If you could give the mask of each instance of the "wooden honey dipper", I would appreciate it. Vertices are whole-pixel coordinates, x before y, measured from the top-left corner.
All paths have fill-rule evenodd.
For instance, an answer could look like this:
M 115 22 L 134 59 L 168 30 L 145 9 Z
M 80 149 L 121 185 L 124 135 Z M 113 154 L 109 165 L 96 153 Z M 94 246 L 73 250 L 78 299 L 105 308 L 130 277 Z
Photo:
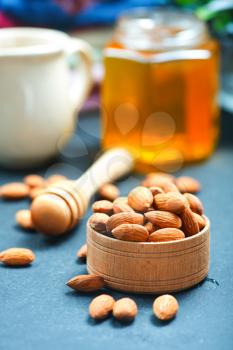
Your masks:
M 32 219 L 36 229 L 42 233 L 55 236 L 62 235 L 71 230 L 78 222 L 81 217 L 85 214 L 91 197 L 103 184 L 114 181 L 129 172 L 133 166 L 133 160 L 132 156 L 127 150 L 119 148 L 115 148 L 104 153 L 80 178 L 74 181 L 63 181 L 55 185 L 49 187 L 42 193 L 35 198 L 32 204 L 31 209 Z

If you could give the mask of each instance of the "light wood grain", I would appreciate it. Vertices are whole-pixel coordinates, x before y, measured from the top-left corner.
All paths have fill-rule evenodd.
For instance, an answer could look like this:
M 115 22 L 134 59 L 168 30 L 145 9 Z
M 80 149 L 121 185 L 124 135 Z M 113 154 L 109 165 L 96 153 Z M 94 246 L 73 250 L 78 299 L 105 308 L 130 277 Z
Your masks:
M 87 223 L 87 247 L 88 251 L 87 266 L 89 273 L 94 273 L 103 276 L 108 287 L 122 291 L 140 293 L 156 293 L 173 292 L 188 288 L 198 283 L 205 278 L 208 273 L 209 267 L 209 253 L 210 225 L 207 217 L 207 226 L 199 233 L 183 240 L 163 243 L 140 243 L 120 241 L 106 236 L 95 231 Z

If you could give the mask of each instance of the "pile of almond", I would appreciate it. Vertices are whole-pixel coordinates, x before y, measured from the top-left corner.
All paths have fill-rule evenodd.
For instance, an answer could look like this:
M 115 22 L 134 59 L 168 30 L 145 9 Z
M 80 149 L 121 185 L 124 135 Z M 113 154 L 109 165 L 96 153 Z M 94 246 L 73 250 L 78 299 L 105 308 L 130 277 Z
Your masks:
M 112 184 L 99 192 L 105 194 L 104 199 L 95 202 L 92 207 L 94 214 L 89 218 L 89 223 L 92 228 L 100 233 L 105 234 L 120 240 L 136 242 L 163 242 L 179 240 L 189 237 L 198 233 L 204 228 L 206 223 L 203 214 L 203 205 L 199 198 L 193 194 L 199 192 L 201 187 L 198 181 L 190 177 L 184 176 L 176 178 L 172 175 L 161 173 L 149 173 L 140 185 L 130 191 L 127 197 L 116 197 L 117 193 Z

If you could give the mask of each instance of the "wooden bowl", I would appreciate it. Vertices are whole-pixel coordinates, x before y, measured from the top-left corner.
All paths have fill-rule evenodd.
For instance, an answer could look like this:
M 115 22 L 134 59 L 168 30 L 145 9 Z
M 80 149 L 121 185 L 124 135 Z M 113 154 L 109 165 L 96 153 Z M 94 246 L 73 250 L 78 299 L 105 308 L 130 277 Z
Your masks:
M 89 273 L 101 275 L 105 280 L 107 287 L 121 291 L 139 293 L 159 293 L 179 291 L 193 286 L 201 281 L 208 275 L 209 266 L 210 221 L 206 218 L 207 223 L 204 229 L 197 234 L 179 241 L 156 243 L 152 242 L 139 243 L 122 241 L 106 236 L 95 231 L 87 223 L 87 247 L 88 251 L 87 264 L 87 268 Z

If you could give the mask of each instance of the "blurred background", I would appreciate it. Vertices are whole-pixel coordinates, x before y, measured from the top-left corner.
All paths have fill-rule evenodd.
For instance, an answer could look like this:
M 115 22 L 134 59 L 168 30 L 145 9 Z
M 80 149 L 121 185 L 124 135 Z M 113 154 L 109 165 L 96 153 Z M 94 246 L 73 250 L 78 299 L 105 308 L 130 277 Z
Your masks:
M 130 9 L 140 7 L 168 7 L 181 8 L 187 11 L 193 12 L 201 19 L 207 22 L 212 35 L 219 40 L 221 48 L 221 84 L 220 99 L 221 107 L 229 112 L 233 112 L 233 44 L 233 1 L 231 0 L 163 0 L 42 0 L 0 0 L 0 28 L 24 26 L 35 26 L 59 29 L 87 40 L 94 48 L 95 52 L 94 57 L 95 63 L 93 69 L 95 84 L 90 97 L 84 106 L 84 110 L 94 110 L 99 108 L 99 87 L 101 83 L 103 75 L 102 60 L 102 49 L 111 36 L 114 24 L 120 15 L 124 12 Z

